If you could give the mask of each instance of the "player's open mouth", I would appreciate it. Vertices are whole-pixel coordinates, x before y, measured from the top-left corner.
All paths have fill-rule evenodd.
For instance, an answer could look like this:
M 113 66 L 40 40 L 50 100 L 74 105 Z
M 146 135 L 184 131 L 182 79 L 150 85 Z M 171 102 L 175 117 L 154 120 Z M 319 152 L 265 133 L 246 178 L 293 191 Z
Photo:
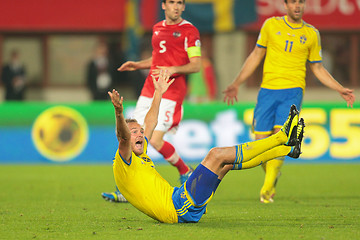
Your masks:
M 136 141 L 136 144 L 135 142 L 136 147 L 140 147 L 138 148 L 142 147 L 143 143 L 143 141 Z

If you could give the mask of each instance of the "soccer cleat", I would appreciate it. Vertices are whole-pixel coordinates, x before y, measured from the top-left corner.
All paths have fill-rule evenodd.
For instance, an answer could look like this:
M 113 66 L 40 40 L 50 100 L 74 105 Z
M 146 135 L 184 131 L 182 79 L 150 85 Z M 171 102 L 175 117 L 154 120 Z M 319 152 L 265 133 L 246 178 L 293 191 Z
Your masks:
M 294 146 L 296 142 L 297 134 L 297 127 L 299 119 L 299 111 L 297 110 L 295 105 L 292 105 L 290 109 L 289 115 L 286 121 L 281 129 L 281 131 L 285 133 L 288 138 L 287 142 L 284 144 L 290 146 Z
M 288 155 L 289 156 L 293 158 L 299 158 L 299 157 L 301 153 L 301 144 L 303 139 L 303 135 L 305 126 L 304 120 L 305 119 L 301 118 L 298 123 L 297 129 L 297 133 L 296 136 L 297 136 L 295 145 L 291 147 L 291 150 Z
M 183 184 L 190 176 L 193 172 L 194 171 L 190 166 L 188 171 L 189 172 L 187 172 L 184 174 L 180 175 L 180 183 Z
M 271 197 L 271 193 L 268 191 L 263 191 L 265 192 L 261 192 L 260 197 L 260 202 L 265 203 L 273 203 L 273 198 Z
M 298 124 L 297 135 L 298 140 L 299 139 L 301 145 L 303 138 L 304 131 L 305 125 L 303 117 L 302 119 L 301 117 Z
M 119 190 L 118 191 L 117 187 L 115 192 L 107 193 L 106 192 L 102 193 L 101 194 L 104 199 L 111 202 L 117 202 L 126 203 L 128 202 L 125 197 L 121 194 Z
M 275 189 L 275 185 L 271 190 L 270 192 L 270 196 L 269 200 L 270 202 L 274 202 L 274 197 L 276 193 Z

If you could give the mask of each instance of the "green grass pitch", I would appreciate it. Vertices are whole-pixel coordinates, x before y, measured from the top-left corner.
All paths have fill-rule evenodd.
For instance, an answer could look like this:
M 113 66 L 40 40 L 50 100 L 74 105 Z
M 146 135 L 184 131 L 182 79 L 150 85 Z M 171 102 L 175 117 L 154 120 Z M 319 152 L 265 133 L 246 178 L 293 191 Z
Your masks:
M 113 191 L 114 185 L 111 164 L 107 166 L 103 165 L 0 165 L 0 239 L 180 239 L 256 239 L 260 240 L 283 239 L 317 239 L 321 240 L 334 239 L 360 239 L 360 164 L 285 164 L 282 170 L 283 174 L 278 184 L 277 195 L 273 204 L 261 204 L 258 199 L 259 192 L 263 179 L 262 167 L 243 171 L 232 171 L 226 176 L 208 207 L 208 211 L 198 224 L 161 224 L 141 213 L 129 204 L 105 202 L 99 194 L 103 191 Z M 166 164 L 157 166 L 158 171 L 173 185 L 178 185 L 178 176 L 176 169 Z

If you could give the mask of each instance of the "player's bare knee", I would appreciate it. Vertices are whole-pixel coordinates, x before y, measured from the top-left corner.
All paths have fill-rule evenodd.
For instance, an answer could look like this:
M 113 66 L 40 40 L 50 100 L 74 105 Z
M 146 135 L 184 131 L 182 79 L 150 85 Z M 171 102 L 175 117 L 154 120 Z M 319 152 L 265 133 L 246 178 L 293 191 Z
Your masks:
M 221 156 L 222 150 L 222 149 L 218 147 L 215 147 L 211 149 L 210 150 L 207 155 L 207 157 L 211 159 L 211 160 L 218 161 L 219 161 L 219 157 Z
M 218 175 L 223 167 L 223 164 L 224 162 L 221 156 L 222 156 L 222 148 L 217 147 L 210 149 L 210 150 L 204 159 L 201 163 L 206 167 Z

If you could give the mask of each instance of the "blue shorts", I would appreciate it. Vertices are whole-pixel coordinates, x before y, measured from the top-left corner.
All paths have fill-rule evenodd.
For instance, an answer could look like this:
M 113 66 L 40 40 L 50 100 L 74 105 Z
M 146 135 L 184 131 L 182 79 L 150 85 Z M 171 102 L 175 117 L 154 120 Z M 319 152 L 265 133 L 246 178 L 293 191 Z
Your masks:
M 255 134 L 271 134 L 275 128 L 280 128 L 284 123 L 288 117 L 290 108 L 292 104 L 295 104 L 298 110 L 300 110 L 302 102 L 303 96 L 303 92 L 302 88 L 295 88 L 274 90 L 270 89 L 261 88 L 258 95 L 257 102 L 254 112 L 253 125 L 253 129 Z
M 210 201 L 220 182 L 218 175 L 213 172 L 203 165 L 199 164 L 197 168 L 193 172 L 191 175 L 180 188 L 175 187 L 172 197 L 173 203 L 177 213 L 179 223 L 189 223 L 198 222 L 206 211 L 206 207 L 209 201 Z
M 195 223 L 199 221 L 204 213 L 206 212 L 206 208 L 207 204 L 205 204 L 202 206 L 194 206 L 194 204 L 191 198 L 188 193 L 185 189 L 185 187 L 186 181 L 185 183 L 180 186 L 182 187 L 175 187 L 174 190 L 172 197 L 173 203 L 177 213 L 178 217 L 178 223 Z

